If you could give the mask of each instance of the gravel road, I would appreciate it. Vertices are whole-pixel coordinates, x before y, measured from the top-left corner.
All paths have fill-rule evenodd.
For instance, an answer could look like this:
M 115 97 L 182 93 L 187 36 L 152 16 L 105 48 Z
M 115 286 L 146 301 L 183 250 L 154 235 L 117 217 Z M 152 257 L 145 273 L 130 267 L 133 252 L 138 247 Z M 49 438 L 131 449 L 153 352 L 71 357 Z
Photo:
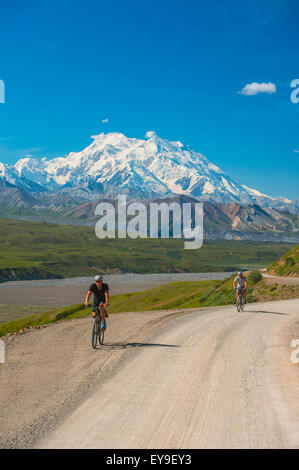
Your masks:
M 298 285 L 299 283 L 299 278 L 297 277 L 286 277 L 270 275 L 265 273 L 262 273 L 263 277 L 264 278 L 269 280 L 273 282 L 277 282 L 278 284 L 293 285 Z
M 1 447 L 83 448 L 299 448 L 299 363 L 291 362 L 291 340 L 299 338 L 299 299 L 246 305 L 246 312 L 238 314 L 233 306 L 202 309 L 116 314 L 110 316 L 105 345 L 93 351 L 90 344 L 90 319 L 82 319 L 56 324 L 12 338 L 7 344 L 7 363 L 0 365 L 0 410 L 1 415 L 0 438 Z

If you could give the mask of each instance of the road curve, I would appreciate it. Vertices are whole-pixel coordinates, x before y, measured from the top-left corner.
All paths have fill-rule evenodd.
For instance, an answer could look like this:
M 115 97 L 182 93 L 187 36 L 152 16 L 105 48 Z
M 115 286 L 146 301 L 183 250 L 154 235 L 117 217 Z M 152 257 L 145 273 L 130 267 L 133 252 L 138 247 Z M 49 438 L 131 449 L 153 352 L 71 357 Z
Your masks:
M 263 278 L 271 280 L 271 281 L 276 282 L 280 284 L 291 285 L 298 285 L 299 283 L 299 277 L 293 277 L 289 276 L 289 277 L 276 276 L 268 274 L 264 272 L 262 272 L 262 274 Z
M 291 361 L 291 340 L 299 338 L 299 299 L 246 305 L 245 313 L 237 314 L 235 307 L 228 307 L 194 311 L 160 325 L 160 329 L 153 333 L 150 342 L 142 343 L 147 328 L 134 340 L 143 347 L 132 347 L 116 362 L 108 375 L 94 384 L 90 393 L 37 444 L 41 448 L 259 448 L 299 448 L 299 364 Z

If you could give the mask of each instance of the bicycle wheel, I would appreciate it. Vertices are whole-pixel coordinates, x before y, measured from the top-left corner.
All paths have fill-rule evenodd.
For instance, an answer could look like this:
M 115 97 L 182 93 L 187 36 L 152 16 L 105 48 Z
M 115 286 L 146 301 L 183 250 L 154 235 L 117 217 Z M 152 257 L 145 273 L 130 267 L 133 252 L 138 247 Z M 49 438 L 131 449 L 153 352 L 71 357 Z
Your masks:
M 93 321 L 92 336 L 92 346 L 95 350 L 96 349 L 98 337 L 98 324 L 96 320 Z
M 240 296 L 238 296 L 237 303 L 237 311 L 240 312 L 241 308 L 241 301 Z
M 244 311 L 244 299 L 242 295 L 241 302 L 240 306 L 242 311 Z
M 99 337 L 99 341 L 102 346 L 104 343 L 104 334 L 105 332 L 100 326 L 98 335 Z

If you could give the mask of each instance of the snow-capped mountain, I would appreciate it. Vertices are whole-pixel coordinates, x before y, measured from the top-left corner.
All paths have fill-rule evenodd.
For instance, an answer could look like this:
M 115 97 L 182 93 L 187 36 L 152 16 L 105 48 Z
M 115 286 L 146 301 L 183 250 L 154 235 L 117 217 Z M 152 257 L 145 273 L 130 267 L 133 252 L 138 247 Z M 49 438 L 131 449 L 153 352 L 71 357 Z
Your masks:
M 212 201 L 218 203 L 226 203 L 235 202 L 246 205 L 255 202 L 263 206 L 280 208 L 288 205 L 292 202 L 283 198 L 272 198 L 257 191 L 240 184 L 232 179 L 203 155 L 194 151 L 180 142 L 172 142 L 161 138 L 153 132 L 148 132 L 149 138 L 145 140 L 127 137 L 120 133 L 111 133 L 92 136 L 93 142 L 81 152 L 71 153 L 64 157 L 52 159 L 23 158 L 14 165 L 10 166 L 0 163 L 0 181 L 12 184 L 29 192 L 66 192 L 84 199 L 93 200 L 104 194 L 110 197 L 123 193 L 136 197 L 150 198 L 157 197 L 169 197 L 179 195 L 187 195 L 202 201 Z
M 248 186 L 243 185 L 243 187 L 251 196 L 256 203 L 263 207 L 272 207 L 277 209 L 282 210 L 286 207 L 291 213 L 292 211 L 292 207 L 294 201 L 292 201 L 286 198 L 280 196 L 275 198 L 271 197 L 251 188 L 247 187 Z

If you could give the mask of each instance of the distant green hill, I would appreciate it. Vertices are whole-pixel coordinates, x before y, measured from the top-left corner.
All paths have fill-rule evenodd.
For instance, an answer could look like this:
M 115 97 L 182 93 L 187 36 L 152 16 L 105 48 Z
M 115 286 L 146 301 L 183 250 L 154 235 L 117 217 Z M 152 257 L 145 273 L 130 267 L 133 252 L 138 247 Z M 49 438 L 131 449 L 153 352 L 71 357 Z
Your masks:
M 42 222 L 33 222 L 0 218 L 0 281 L 27 279 L 39 279 L 83 276 L 93 275 L 99 271 L 106 274 L 125 272 L 145 273 L 234 271 L 240 269 L 253 269 L 266 266 L 288 251 L 290 245 L 282 243 L 254 242 L 230 240 L 226 241 L 205 241 L 201 250 L 184 250 L 184 241 L 179 239 L 97 239 L 93 227 L 57 224 Z
M 296 245 L 279 259 L 279 260 L 270 265 L 267 271 L 270 274 L 281 276 L 286 276 L 299 277 L 299 245 Z

